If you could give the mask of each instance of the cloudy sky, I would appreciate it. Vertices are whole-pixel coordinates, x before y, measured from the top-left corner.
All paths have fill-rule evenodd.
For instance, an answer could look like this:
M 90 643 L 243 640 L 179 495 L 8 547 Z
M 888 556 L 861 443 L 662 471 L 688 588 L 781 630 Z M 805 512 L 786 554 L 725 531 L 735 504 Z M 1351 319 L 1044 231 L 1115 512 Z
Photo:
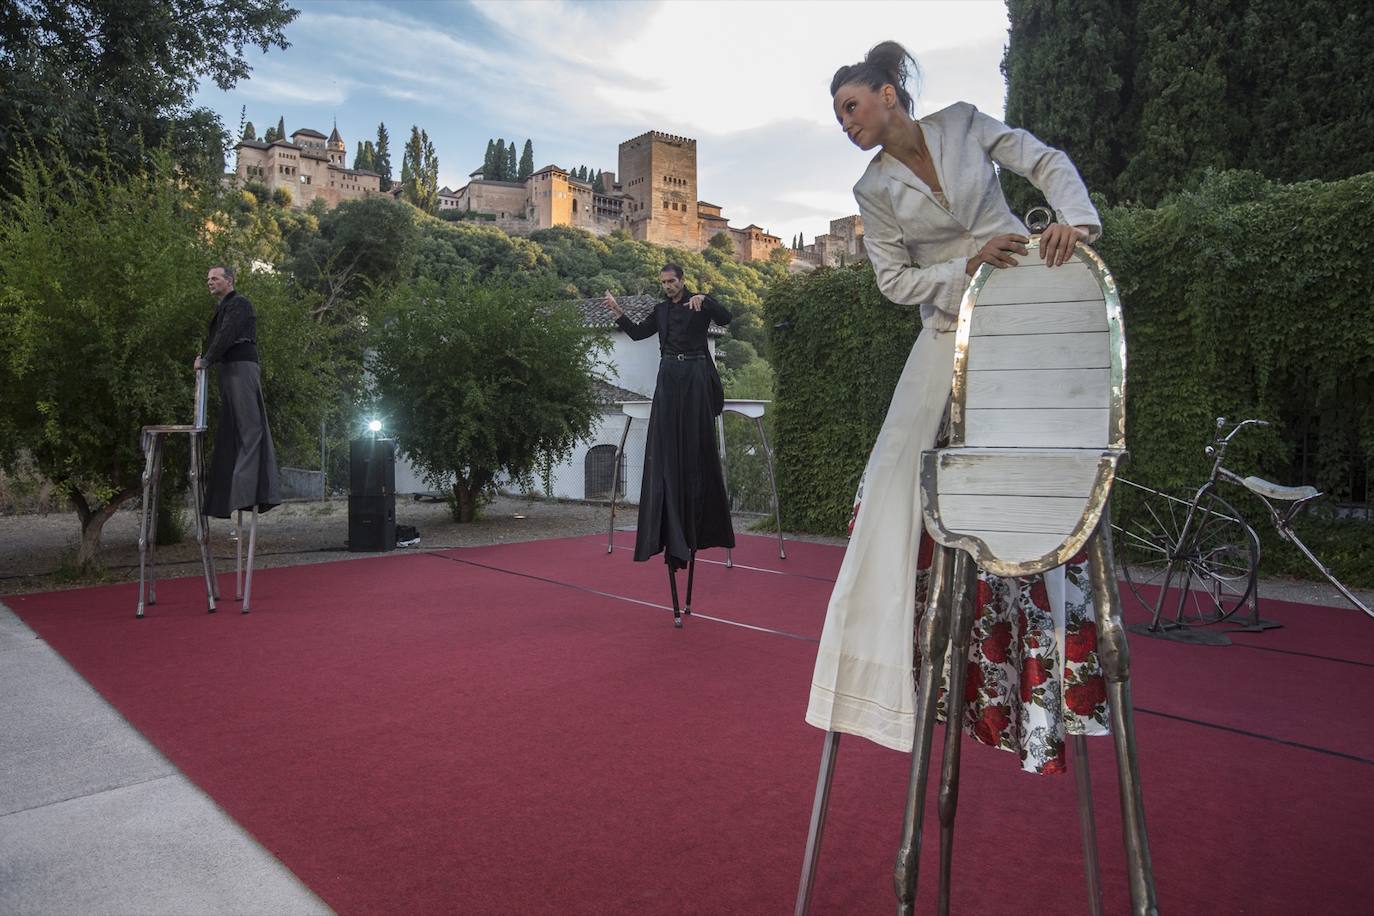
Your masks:
M 850 191 L 868 160 L 838 131 L 826 91 L 837 66 L 858 61 L 869 47 L 885 38 L 900 41 L 917 56 L 923 71 L 917 103 L 918 116 L 962 99 L 1000 117 L 1004 109 L 1004 83 L 998 68 L 1008 29 L 1002 0 L 852 2 L 715 0 L 468 0 L 459 3 L 434 0 L 293 0 L 301 15 L 286 29 L 290 49 L 246 52 L 254 74 L 229 93 L 204 85 L 196 101 L 218 112 L 231 132 L 237 131 L 242 108 L 260 133 L 284 116 L 288 132 L 306 126 L 328 133 L 335 120 L 352 156 L 359 139 L 374 139 L 378 122 L 387 124 L 398 174 L 401 148 L 414 124 L 428 132 L 438 151 L 441 183 L 457 188 L 480 166 L 488 138 L 533 142 L 536 169 L 548 164 L 616 170 L 618 143 L 652 129 L 698 140 L 698 196 L 723 207 L 733 226 L 757 223 L 788 241 L 799 231 L 810 237 L 827 230 L 829 219 L 857 212 Z

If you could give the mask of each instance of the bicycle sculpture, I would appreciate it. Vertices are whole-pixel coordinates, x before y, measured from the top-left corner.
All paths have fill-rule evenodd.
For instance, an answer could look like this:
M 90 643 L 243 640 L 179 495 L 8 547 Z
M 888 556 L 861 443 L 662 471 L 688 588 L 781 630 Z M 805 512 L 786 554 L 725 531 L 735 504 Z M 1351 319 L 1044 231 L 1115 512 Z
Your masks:
M 1150 624 L 1131 626 L 1131 631 L 1194 643 L 1224 645 L 1231 641 L 1223 635 L 1194 629 L 1226 620 L 1249 601 L 1254 611 L 1252 628 L 1263 629 L 1277 624 L 1259 621 L 1255 596 L 1260 548 L 1257 533 L 1237 510 L 1216 492 L 1219 482 L 1237 484 L 1260 499 L 1280 537 L 1296 546 L 1353 606 L 1374 618 L 1374 612 L 1346 587 L 1303 543 L 1291 526 L 1295 517 L 1310 503 L 1324 495 L 1311 486 L 1285 487 L 1255 476 L 1241 477 L 1222 465 L 1228 446 L 1244 427 L 1271 425 L 1265 420 L 1245 419 L 1224 435 L 1227 419 L 1218 417 L 1212 443 L 1204 451 L 1214 461 L 1210 477 L 1194 492 L 1162 492 L 1119 477 L 1118 482 L 1144 492 L 1138 508 L 1115 527 L 1118 553 L 1129 588 L 1142 605 L 1153 611 Z

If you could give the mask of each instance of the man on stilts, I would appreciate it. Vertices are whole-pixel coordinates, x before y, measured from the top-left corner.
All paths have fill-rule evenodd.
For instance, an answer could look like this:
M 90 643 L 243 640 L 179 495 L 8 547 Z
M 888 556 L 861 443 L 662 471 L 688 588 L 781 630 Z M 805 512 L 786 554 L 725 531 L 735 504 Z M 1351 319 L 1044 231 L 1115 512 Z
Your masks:
M 684 287 L 682 267 L 667 263 L 659 274 L 665 298 L 638 324 L 627 317 L 609 291 L 603 302 L 616 317 L 617 325 L 635 341 L 659 334 L 661 358 L 650 416 L 641 488 L 634 560 L 642 562 L 663 551 L 669 577 L 675 627 L 681 628 L 683 616 L 691 613 L 696 551 L 711 547 L 733 548 L 735 541 L 714 425 L 724 406 L 723 386 L 706 344 L 709 324 L 726 326 L 733 316 L 710 295 L 692 294 Z M 685 567 L 688 571 L 685 609 L 679 605 L 676 571 Z

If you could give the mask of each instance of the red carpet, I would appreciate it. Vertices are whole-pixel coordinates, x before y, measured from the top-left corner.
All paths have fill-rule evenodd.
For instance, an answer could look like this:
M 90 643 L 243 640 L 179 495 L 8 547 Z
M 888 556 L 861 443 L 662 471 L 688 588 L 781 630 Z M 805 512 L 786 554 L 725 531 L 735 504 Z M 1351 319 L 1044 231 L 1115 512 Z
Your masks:
M 841 548 L 789 543 L 785 562 L 770 538 L 742 537 L 733 568 L 699 562 L 695 618 L 675 632 L 665 611 L 667 578 L 660 563 L 633 564 L 625 549 L 606 555 L 604 538 L 585 538 L 264 570 L 254 577 L 254 613 L 205 615 L 195 578 L 164 582 L 146 620 L 134 621 L 135 584 L 26 596 L 8 603 L 180 768 L 341 913 L 789 913 L 793 904 L 822 737 L 802 721 L 814 647 Z M 1132 641 L 1142 773 L 1161 908 L 1165 913 L 1351 914 L 1368 912 L 1367 851 L 1374 837 L 1373 624 L 1354 612 L 1269 603 L 1263 613 L 1288 627 L 1236 639 L 1262 648 L 1200 648 L 1144 639 Z M 956 913 L 1073 913 L 1086 911 L 1071 778 L 1024 776 L 1010 755 L 966 743 L 955 870 Z M 892 910 L 890 878 L 908 766 L 905 756 L 848 737 L 842 744 L 815 898 L 816 913 L 884 913 Z M 1127 907 L 1110 741 L 1091 741 L 1107 913 Z M 924 863 L 921 911 L 933 906 L 934 843 Z

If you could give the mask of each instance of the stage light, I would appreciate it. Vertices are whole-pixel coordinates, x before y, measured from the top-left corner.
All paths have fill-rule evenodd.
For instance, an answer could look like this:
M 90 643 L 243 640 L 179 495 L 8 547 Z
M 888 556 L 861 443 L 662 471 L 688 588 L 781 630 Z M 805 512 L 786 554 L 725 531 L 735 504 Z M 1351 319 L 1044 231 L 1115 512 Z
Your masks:
M 380 432 L 382 428 L 382 423 L 378 420 L 375 419 L 368 422 L 367 427 L 370 432 L 375 433 Z

